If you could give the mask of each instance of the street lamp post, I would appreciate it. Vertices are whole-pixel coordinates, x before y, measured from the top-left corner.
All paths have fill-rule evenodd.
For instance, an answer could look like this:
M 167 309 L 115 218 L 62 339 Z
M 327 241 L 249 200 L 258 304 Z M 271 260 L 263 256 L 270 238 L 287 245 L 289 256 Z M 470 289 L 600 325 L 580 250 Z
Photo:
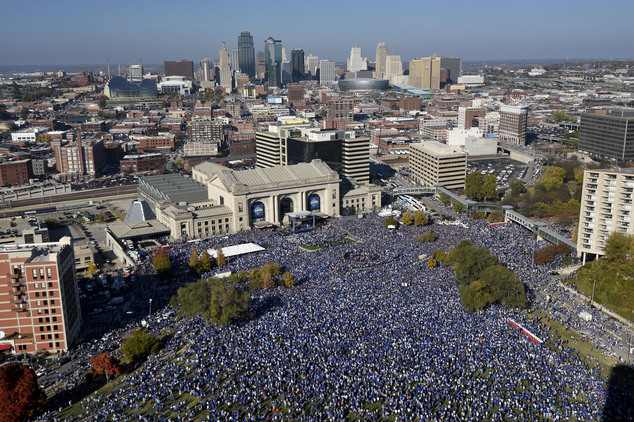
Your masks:
M 150 297 L 149 302 L 149 316 L 151 316 L 152 310 L 152 300 Z

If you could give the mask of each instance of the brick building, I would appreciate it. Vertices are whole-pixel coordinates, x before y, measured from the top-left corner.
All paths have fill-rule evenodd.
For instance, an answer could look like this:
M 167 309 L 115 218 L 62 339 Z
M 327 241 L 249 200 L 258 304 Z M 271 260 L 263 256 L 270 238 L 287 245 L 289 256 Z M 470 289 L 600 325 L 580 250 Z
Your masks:
M 138 148 L 139 152 L 144 152 L 152 150 L 172 151 L 175 145 L 175 134 L 163 134 L 165 135 L 153 136 L 141 136 L 136 138 L 140 144 Z
M 0 246 L 0 329 L 5 335 L 0 340 L 0 350 L 8 350 L 14 353 L 34 353 L 38 351 L 49 351 L 54 352 L 67 350 L 79 333 L 81 324 L 81 314 L 76 282 L 75 260 L 71 237 L 64 237 L 59 242 Z
M 166 165 L 166 157 L 159 153 L 152 154 L 147 154 L 127 155 L 122 158 L 119 163 L 120 171 L 126 173 L 135 173 L 154 172 L 157 174 L 164 174 Z
M 11 161 L 0 163 L 0 186 L 16 185 L 21 184 L 28 184 L 29 180 L 32 176 L 31 159 L 23 159 L 25 160 Z
M 288 85 L 288 92 L 287 97 L 289 103 L 296 102 L 304 102 L 304 95 L 305 91 L 303 85 L 299 83 L 292 83 Z
M 94 177 L 99 175 L 106 162 L 106 157 L 102 140 L 92 139 L 82 140 L 81 134 L 77 132 L 75 137 L 76 141 L 71 141 L 64 145 L 62 140 L 55 140 L 51 141 L 51 146 L 55 154 L 56 164 L 56 169 L 61 173 L 69 174 L 88 175 Z

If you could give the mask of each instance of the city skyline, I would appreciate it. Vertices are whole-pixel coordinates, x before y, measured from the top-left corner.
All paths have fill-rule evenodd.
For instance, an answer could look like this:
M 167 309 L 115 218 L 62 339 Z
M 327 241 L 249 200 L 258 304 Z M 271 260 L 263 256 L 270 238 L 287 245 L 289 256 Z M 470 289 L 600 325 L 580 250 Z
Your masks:
M 217 58 L 218 45 L 225 41 L 229 51 L 237 48 L 239 32 L 249 31 L 253 37 L 256 51 L 262 50 L 264 40 L 270 36 L 281 41 L 288 52 L 296 47 L 324 59 L 340 62 L 348 58 L 351 47 L 358 43 L 368 61 L 373 61 L 378 42 L 385 42 L 390 54 L 402 55 L 404 61 L 433 54 L 461 57 L 466 60 L 489 60 L 611 58 L 627 59 L 634 57 L 634 51 L 629 43 L 634 33 L 627 20 L 634 10 L 634 4 L 611 0 L 603 3 L 600 8 L 586 0 L 570 5 L 536 0 L 529 8 L 496 0 L 486 4 L 457 1 L 451 10 L 438 4 L 408 1 L 399 4 L 399 9 L 391 9 L 376 1 L 363 2 L 364 5 L 325 1 L 318 8 L 308 4 L 291 3 L 273 10 L 253 1 L 245 1 L 238 12 L 229 5 L 212 3 L 197 4 L 189 8 L 192 13 L 177 22 L 169 16 L 174 4 L 163 1 L 156 1 L 151 8 L 135 3 L 112 2 L 105 8 L 72 0 L 63 7 L 36 0 L 28 14 L 28 31 L 25 31 L 25 9 L 15 2 L 4 6 L 5 20 L 0 35 L 4 41 L 0 49 L 0 65 L 31 65 L 101 63 L 109 59 L 113 63 L 141 58 L 148 63 L 186 59 L 198 62 L 205 57 Z M 254 15 L 252 19 L 245 19 L 245 13 Z

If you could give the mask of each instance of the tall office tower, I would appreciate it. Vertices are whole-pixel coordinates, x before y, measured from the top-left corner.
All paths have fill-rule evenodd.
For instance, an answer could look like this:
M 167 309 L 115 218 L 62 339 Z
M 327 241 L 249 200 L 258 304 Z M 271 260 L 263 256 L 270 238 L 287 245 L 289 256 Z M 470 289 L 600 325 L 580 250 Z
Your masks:
M 182 60 L 180 61 L 164 61 L 164 71 L 166 76 L 181 76 L 185 77 L 192 82 L 194 80 L 193 61 L 189 60 Z
M 233 50 L 232 51 L 231 57 L 232 61 L 231 66 L 232 70 L 237 71 L 239 70 L 239 50 L 237 49 Z
M 276 40 L 269 36 L 264 43 L 264 49 L 266 68 L 266 76 L 268 80 L 269 86 L 281 87 L 282 83 L 282 45 L 280 40 Z
M 291 82 L 291 77 L 292 67 L 291 63 L 287 61 L 283 61 L 281 67 L 282 72 L 282 76 L 281 81 L 282 79 L 282 84 L 285 85 Z
M 410 62 L 410 74 L 409 83 L 416 87 L 434 89 L 440 89 L 440 58 L 433 55 L 430 57 L 415 59 Z
M 266 77 L 266 66 L 265 55 L 263 51 L 258 51 L 256 57 L 256 78 L 261 79 L 265 79 Z
M 131 65 L 131 63 L 129 63 L 129 78 L 130 82 L 141 82 L 143 79 L 143 68 L 142 63 L 140 57 L 139 60 L 139 64 L 137 65 Z
M 219 58 L 220 80 L 220 86 L 224 88 L 230 93 L 232 89 L 232 74 L 230 64 L 230 59 L 229 54 L 226 48 L 226 43 L 223 41 L 221 50 L 219 52 Z
M 252 78 L 255 77 L 256 64 L 253 38 L 248 31 L 242 31 L 238 38 L 238 60 L 240 72 L 248 75 Z
M 203 82 L 207 82 L 212 80 L 212 74 L 211 70 L 212 68 L 212 64 L 211 59 L 207 58 L 206 58 L 201 61 L 200 67 L 201 65 L 201 81 Z
M 375 63 L 376 71 L 376 79 L 383 79 L 387 77 L 385 75 L 386 71 L 386 56 L 388 55 L 388 51 L 385 42 L 380 42 L 376 49 L 376 59 Z
M 486 117 L 486 108 L 482 107 L 469 107 L 459 106 L 458 111 L 458 129 L 469 129 L 478 126 L 479 119 L 478 118 L 482 117 L 482 118 Z
M 368 183 L 370 178 L 369 169 L 369 137 L 356 137 L 354 131 L 338 130 L 313 130 L 305 132 L 299 129 L 282 129 L 279 133 L 265 131 L 256 133 L 256 145 L 257 167 L 262 168 L 291 165 L 306 162 L 310 162 L 315 159 L 321 159 L 331 168 L 343 176 L 353 179 L 358 183 Z
M 582 257 L 584 264 L 589 255 L 601 256 L 605 255 L 605 243 L 611 233 L 618 232 L 634 234 L 634 226 L 630 221 L 634 182 L 634 169 L 592 169 L 584 171 L 583 186 L 579 220 L 577 247 L 577 255 Z
M 79 334 L 81 325 L 81 311 L 76 279 L 75 257 L 71 237 L 62 237 L 58 242 L 0 246 L 0 330 L 4 334 L 0 339 L 0 344 L 9 346 L 14 353 L 32 353 L 43 351 L 57 352 L 67 350 Z
M 526 144 L 526 140 L 528 121 L 528 106 L 522 105 L 506 105 L 502 104 L 500 108 L 500 116 L 499 133 L 498 137 L 499 141 L 522 146 Z
M 306 73 L 310 73 L 312 77 L 316 77 L 316 72 L 319 65 L 319 63 L 318 56 L 315 56 L 311 54 L 307 57 L 306 62 Z
M 579 134 L 578 150 L 593 156 L 604 157 L 621 161 L 627 161 L 634 160 L 634 108 L 624 108 L 622 109 L 601 110 L 591 113 L 585 113 L 581 115 Z
M 382 78 L 389 80 L 392 84 L 397 82 L 393 79 L 398 76 L 402 76 L 403 72 L 402 65 L 402 60 L 400 55 L 387 55 L 385 58 L 385 70 Z
M 363 69 L 363 60 L 362 56 L 361 47 L 357 44 L 351 48 L 350 56 L 347 61 L 347 70 L 350 72 L 357 72 Z
M 463 189 L 465 185 L 465 181 L 467 166 L 467 154 L 463 152 L 436 141 L 423 141 L 420 143 L 414 143 L 410 144 L 409 152 L 410 158 L 409 164 L 414 180 L 424 186 L 433 186 L 437 184 L 441 184 L 448 189 Z
M 304 71 L 305 67 L 304 60 L 304 51 L 298 48 L 294 48 L 291 53 L 291 78 L 292 82 L 296 82 L 304 79 Z
M 449 78 L 448 83 L 457 83 L 458 79 L 462 74 L 462 59 L 454 57 L 440 57 L 440 65 L 441 69 L 445 69 L 449 70 Z
M 282 46 L 282 62 L 285 62 L 289 61 L 287 57 L 286 50 L 284 46 Z
M 331 84 L 335 83 L 335 62 L 330 60 L 321 60 L 319 65 L 320 71 L 320 84 L 322 85 Z

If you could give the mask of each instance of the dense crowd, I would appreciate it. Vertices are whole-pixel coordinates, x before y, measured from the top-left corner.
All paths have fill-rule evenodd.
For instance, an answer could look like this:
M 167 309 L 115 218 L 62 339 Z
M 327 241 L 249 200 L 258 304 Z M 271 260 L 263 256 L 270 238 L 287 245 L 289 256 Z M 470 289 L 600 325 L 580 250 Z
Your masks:
M 150 421 L 173 420 L 256 421 L 260 420 L 341 421 L 350 416 L 362 420 L 383 420 L 393 415 L 397 421 L 428 420 L 458 421 L 559 419 L 594 420 L 601 415 L 606 390 L 599 369 L 591 369 L 565 344 L 557 343 L 555 348 L 534 344 L 507 322 L 510 317 L 546 341 L 549 333 L 520 311 L 508 310 L 496 305 L 477 313 L 466 312 L 460 303 L 452 269 L 442 266 L 430 268 L 419 257 L 440 249 L 447 251 L 465 238 L 478 246 L 485 246 L 533 289 L 555 289 L 549 274 L 553 267 L 533 265 L 530 254 L 543 245 L 518 225 L 490 226 L 484 221 L 462 221 L 460 225 L 407 226 L 393 232 L 384 228 L 382 219 L 373 214 L 362 219 L 329 221 L 324 227 L 298 235 L 284 236 L 272 230 L 254 230 L 203 242 L 172 245 L 168 253 L 173 263 L 187 264 L 192 249 L 215 248 L 250 242 L 266 245 L 265 251 L 229 259 L 227 265 L 209 272 L 248 270 L 274 261 L 296 277 L 296 287 L 253 291 L 250 307 L 256 317 L 251 321 L 221 329 L 199 318 L 179 318 L 168 306 L 148 318 L 148 330 L 159 334 L 164 329 L 175 331 L 160 354 L 151 357 L 137 371 L 116 379 L 112 393 L 93 395 L 79 402 L 79 420 Z M 134 327 L 129 326 L 103 339 L 84 345 L 70 354 L 90 356 L 119 341 L 117 335 Z M 332 242 L 345 236 L 353 236 L 357 243 L 337 244 L 309 253 L 297 246 Z M 570 311 L 552 308 L 548 310 L 577 329 L 594 330 L 570 318 Z M 414 236 L 430 229 L 438 239 L 431 243 L 416 243 Z M 44 417 L 54 421 L 58 413 L 49 411 Z M 140 267 L 149 271 L 150 259 Z

